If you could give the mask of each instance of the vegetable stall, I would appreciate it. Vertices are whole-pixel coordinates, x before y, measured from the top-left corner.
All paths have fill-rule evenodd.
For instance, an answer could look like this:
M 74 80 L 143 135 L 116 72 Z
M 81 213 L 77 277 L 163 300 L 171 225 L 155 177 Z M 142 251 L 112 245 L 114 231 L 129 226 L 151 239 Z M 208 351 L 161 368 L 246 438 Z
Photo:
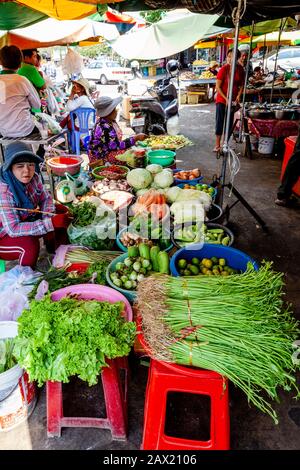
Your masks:
M 67 383 L 75 375 L 90 385 L 96 384 L 106 368 L 123 361 L 142 337 L 147 345 L 146 353 L 156 360 L 215 371 L 244 392 L 249 403 L 278 421 L 272 402 L 277 399 L 279 388 L 299 392 L 295 378 L 297 366 L 292 360 L 293 342 L 299 335 L 299 326 L 292 316 L 290 307 L 284 304 L 283 295 L 284 286 L 282 274 L 276 273 L 268 262 L 259 266 L 245 254 L 234 248 L 235 236 L 223 222 L 223 210 L 214 202 L 219 188 L 210 184 L 199 168 L 181 169 L 176 166 L 176 150 L 192 143 L 183 136 L 153 136 L 145 142 L 146 147 L 135 147 L 118 155 L 119 163 L 91 169 L 81 167 L 77 180 L 85 181 L 85 189 L 78 192 L 78 185 L 62 176 L 60 171 L 55 175 L 56 199 L 68 207 L 72 220 L 67 230 L 70 244 L 59 247 L 49 267 L 37 272 L 28 295 L 28 304 L 18 319 L 18 335 L 13 342 L 0 342 L 0 376 L 17 362 L 39 386 L 52 382 Z M 150 160 L 153 151 L 159 151 L 159 163 Z M 136 317 L 132 319 L 130 303 L 135 306 Z M 65 183 L 71 192 L 60 190 Z

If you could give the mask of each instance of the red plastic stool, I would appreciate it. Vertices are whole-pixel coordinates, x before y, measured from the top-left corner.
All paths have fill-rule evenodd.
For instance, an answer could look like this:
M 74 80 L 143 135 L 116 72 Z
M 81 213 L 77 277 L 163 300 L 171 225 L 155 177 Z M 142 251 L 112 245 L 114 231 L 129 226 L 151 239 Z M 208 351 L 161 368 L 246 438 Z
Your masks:
M 128 369 L 128 362 L 126 357 L 112 360 L 106 360 L 110 367 L 104 367 L 101 376 L 103 386 L 107 418 L 68 417 L 63 416 L 63 407 L 62 384 L 61 382 L 46 381 L 47 412 L 47 433 L 48 437 L 61 437 L 61 427 L 94 427 L 106 429 L 110 429 L 112 434 L 112 438 L 118 440 L 125 440 L 127 436 L 127 391 Z M 123 389 L 120 376 L 121 368 L 125 371 L 124 389 Z
M 143 440 L 141 449 L 148 450 L 229 450 L 229 411 L 228 388 L 227 380 L 217 373 L 206 370 L 181 366 L 151 359 L 147 385 L 144 415 L 144 421 Z M 164 433 L 165 423 L 167 399 L 168 392 L 176 392 L 200 394 L 209 396 L 211 400 L 210 440 L 206 441 L 200 441 L 169 436 Z

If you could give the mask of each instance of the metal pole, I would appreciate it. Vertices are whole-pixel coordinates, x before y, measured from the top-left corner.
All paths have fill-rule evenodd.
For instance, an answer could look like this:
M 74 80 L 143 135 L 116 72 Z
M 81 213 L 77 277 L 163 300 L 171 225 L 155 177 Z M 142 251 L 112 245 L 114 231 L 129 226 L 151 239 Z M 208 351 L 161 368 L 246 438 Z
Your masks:
M 239 0 L 238 3 L 237 12 L 235 22 L 235 34 L 234 43 L 233 54 L 230 73 L 229 94 L 228 95 L 227 110 L 224 140 L 223 147 L 223 157 L 221 177 L 221 188 L 219 201 L 221 207 L 223 206 L 224 192 L 224 188 L 226 173 L 227 160 L 229 152 L 229 148 L 228 144 L 230 136 L 230 125 L 231 109 L 233 98 L 234 76 L 235 78 L 236 64 L 237 58 L 238 42 L 240 26 L 240 17 L 242 6 L 243 0 Z
M 250 60 L 252 53 L 252 44 L 254 29 L 254 21 L 252 21 L 251 30 L 249 49 L 249 50 L 246 67 L 245 80 L 243 93 L 243 97 L 241 111 L 241 117 L 239 135 L 239 142 L 241 142 L 241 137 L 242 137 L 244 117 L 245 113 L 244 110 L 246 98 L 246 91 L 249 75 L 249 68 Z
M 276 72 L 277 68 L 278 54 L 280 45 L 281 35 L 285 25 L 287 18 L 283 19 L 281 19 L 281 21 L 278 38 L 276 55 L 274 67 L 274 71 L 273 76 L 272 85 L 270 97 L 270 104 L 272 103 L 274 87 L 275 79 Z

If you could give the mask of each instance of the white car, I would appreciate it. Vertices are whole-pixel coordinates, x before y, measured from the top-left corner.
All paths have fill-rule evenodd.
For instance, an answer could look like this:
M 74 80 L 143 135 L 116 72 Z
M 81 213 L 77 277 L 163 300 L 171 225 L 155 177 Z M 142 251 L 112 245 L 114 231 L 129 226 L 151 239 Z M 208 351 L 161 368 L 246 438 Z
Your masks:
M 130 68 L 121 66 L 117 62 L 104 60 L 96 60 L 87 65 L 82 71 L 82 76 L 89 80 L 93 80 L 100 81 L 101 84 L 104 85 L 111 81 L 126 80 L 132 77 L 132 73 Z
M 300 69 L 300 47 L 289 47 L 287 48 L 283 48 L 279 50 L 278 55 L 277 63 L 277 67 L 280 67 L 285 70 L 289 71 L 292 69 Z M 273 72 L 275 67 L 276 59 L 276 50 L 266 55 L 265 62 L 265 67 L 269 72 Z M 263 62 L 261 58 L 260 60 L 253 60 L 252 62 L 253 68 L 257 66 L 263 66 Z

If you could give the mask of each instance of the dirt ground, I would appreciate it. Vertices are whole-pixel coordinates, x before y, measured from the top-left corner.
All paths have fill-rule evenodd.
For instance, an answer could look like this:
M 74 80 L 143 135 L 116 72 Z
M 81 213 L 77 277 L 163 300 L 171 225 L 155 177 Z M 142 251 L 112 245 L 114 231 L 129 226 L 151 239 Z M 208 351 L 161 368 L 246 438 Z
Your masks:
M 295 316 L 300 320 L 300 246 L 299 242 L 300 230 L 300 210 L 283 208 L 275 205 L 276 190 L 279 183 L 281 160 L 280 156 L 273 158 L 260 156 L 252 160 L 240 157 L 241 168 L 234 181 L 235 186 L 265 221 L 269 230 L 266 234 L 240 202 L 230 210 L 229 225 L 235 236 L 235 246 L 250 255 L 259 262 L 264 259 L 273 260 L 275 269 L 285 273 L 287 301 L 292 302 Z M 33 413 L 27 422 L 8 432 L 0 434 L 0 449 L 57 449 L 132 450 L 140 448 L 142 439 L 144 400 L 148 369 L 147 360 L 132 353 L 130 357 L 131 377 L 129 388 L 129 428 L 128 441 L 112 441 L 110 431 L 88 428 L 63 428 L 61 437 L 48 439 L 46 431 L 46 412 L 45 389 L 39 390 L 37 404 Z M 230 385 L 230 431 L 231 449 L 248 450 L 268 449 L 272 450 L 285 449 L 294 450 L 300 448 L 300 406 L 290 393 L 280 392 L 280 403 L 274 405 L 279 417 L 279 424 L 275 425 L 271 419 L 254 408 L 249 407 L 245 396 L 241 391 Z M 217 160 L 212 150 L 214 146 L 214 104 L 209 104 L 183 106 L 180 112 L 181 132 L 194 142 L 193 146 L 179 150 L 177 154 L 177 166 L 184 168 L 200 167 L 207 183 L 211 182 L 213 175 L 220 174 L 222 160 Z M 89 388 L 78 380 L 64 387 L 64 404 L 66 414 L 101 416 L 105 413 L 100 386 Z M 168 408 L 168 427 L 175 435 L 184 431 L 192 434 L 199 425 L 199 417 L 203 411 L 203 403 L 192 402 L 186 397 L 174 397 Z M 231 205 L 236 199 L 227 192 L 225 202 Z M 237 151 L 241 151 L 241 145 L 236 145 Z

